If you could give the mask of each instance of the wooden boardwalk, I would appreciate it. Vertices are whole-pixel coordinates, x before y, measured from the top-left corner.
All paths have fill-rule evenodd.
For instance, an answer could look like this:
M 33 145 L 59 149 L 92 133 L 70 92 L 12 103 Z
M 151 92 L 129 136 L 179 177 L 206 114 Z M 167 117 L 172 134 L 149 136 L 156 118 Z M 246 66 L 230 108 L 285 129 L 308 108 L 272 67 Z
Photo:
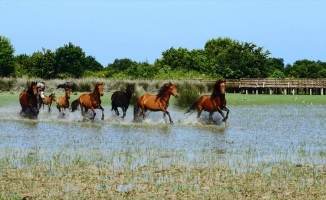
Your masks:
M 255 79 L 245 78 L 241 78 L 239 82 L 239 88 L 326 88 L 326 79 L 290 79 L 286 78 L 282 79 L 278 79 L 266 78 L 267 79 L 259 78 Z

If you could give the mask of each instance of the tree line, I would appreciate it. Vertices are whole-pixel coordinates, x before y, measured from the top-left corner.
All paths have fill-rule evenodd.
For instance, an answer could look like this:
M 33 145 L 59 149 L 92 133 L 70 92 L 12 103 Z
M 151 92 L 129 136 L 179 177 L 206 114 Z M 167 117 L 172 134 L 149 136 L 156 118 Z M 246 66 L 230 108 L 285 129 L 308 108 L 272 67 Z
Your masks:
M 70 42 L 62 47 L 58 48 L 54 51 L 45 48 L 30 55 L 22 54 L 18 55 L 14 55 L 14 48 L 10 41 L 10 39 L 0 35 L 0 77 L 39 77 L 44 79 L 98 77 L 104 78 L 155 79 L 173 78 L 177 79 L 190 78 L 223 78 L 228 79 L 251 78 L 326 78 L 326 62 L 318 61 L 313 61 L 305 59 L 295 61 L 292 65 L 290 64 L 284 65 L 284 59 L 269 57 L 271 53 L 263 48 L 258 46 L 251 42 L 242 42 L 228 38 L 219 38 L 208 40 L 203 49 L 196 49 L 190 50 L 181 47 L 177 48 L 172 47 L 162 52 L 162 57 L 155 60 L 154 63 L 142 62 L 137 62 L 127 58 L 118 58 L 106 66 L 104 66 L 97 61 L 95 57 L 86 54 L 81 47 L 75 45 Z

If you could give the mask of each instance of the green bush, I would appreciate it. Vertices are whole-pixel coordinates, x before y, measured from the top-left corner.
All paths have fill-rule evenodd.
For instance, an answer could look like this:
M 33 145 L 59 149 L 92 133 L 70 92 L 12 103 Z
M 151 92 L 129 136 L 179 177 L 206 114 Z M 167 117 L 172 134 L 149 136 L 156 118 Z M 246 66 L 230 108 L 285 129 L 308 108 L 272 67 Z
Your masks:
M 178 89 L 179 96 L 176 100 L 176 106 L 180 108 L 189 108 L 193 103 L 197 101 L 200 96 L 200 93 L 197 87 L 194 85 L 187 82 L 183 84 L 176 84 L 176 86 Z
M 90 83 L 85 82 L 83 83 L 79 83 L 77 86 L 77 91 L 79 91 L 83 92 L 83 91 L 87 92 L 91 92 L 93 88 Z

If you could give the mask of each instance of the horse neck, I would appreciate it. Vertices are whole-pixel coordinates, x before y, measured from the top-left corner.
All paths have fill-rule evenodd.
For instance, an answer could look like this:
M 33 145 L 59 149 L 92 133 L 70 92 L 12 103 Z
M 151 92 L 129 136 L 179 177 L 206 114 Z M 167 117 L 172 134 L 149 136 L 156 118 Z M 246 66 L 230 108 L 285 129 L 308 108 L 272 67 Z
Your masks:
M 33 95 L 33 87 L 29 87 L 27 90 L 27 93 L 31 95 Z
M 95 88 L 92 94 L 93 98 L 96 99 L 100 99 L 100 94 L 98 89 L 96 88 Z
M 68 92 L 65 92 L 65 98 L 67 102 L 68 100 Z
M 169 101 L 171 94 L 172 93 L 166 93 L 161 96 L 157 98 L 161 98 L 159 99 L 163 100 L 166 102 L 170 102 Z
M 225 93 L 223 94 L 222 95 L 221 91 L 217 91 L 217 94 L 213 96 L 212 94 L 211 97 L 211 98 L 215 99 L 219 98 L 220 99 L 225 99 Z

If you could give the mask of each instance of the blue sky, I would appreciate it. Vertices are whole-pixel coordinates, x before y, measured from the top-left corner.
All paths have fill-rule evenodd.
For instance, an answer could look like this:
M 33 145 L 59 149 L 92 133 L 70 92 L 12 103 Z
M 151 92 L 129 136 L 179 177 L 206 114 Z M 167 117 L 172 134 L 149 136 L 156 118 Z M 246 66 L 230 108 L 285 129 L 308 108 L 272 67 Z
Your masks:
M 38 1 L 13 1 L 0 0 L 0 35 L 8 37 L 15 49 L 15 55 L 25 53 L 30 56 L 33 52 L 41 51 L 43 47 L 54 51 L 70 42 L 82 48 L 87 56 L 91 55 L 105 67 L 116 59 L 129 58 L 138 62 L 147 61 L 151 63 L 162 57 L 162 52 L 170 48 L 204 49 L 205 43 L 212 38 L 226 37 L 243 42 L 251 42 L 271 52 L 270 57 L 283 58 L 285 64 L 293 64 L 296 60 L 305 59 L 326 61 L 326 29 L 325 25 L 326 13 L 326 1 L 320 0 L 244 0 L 188 1 L 184 0 L 176 1 L 168 1 L 148 0 L 144 1 L 130 0 L 111 1 L 97 0 L 92 1 L 82 0 L 52 1 L 48 0 Z

